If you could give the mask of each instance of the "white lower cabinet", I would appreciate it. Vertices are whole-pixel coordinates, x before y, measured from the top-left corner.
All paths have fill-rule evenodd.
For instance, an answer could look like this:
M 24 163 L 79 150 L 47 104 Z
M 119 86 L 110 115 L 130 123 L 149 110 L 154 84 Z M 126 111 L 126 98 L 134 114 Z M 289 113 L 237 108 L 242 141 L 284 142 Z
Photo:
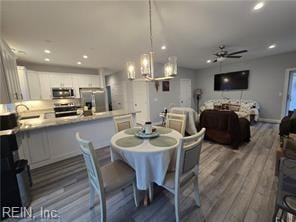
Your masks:
M 18 141 L 20 141 L 19 147 L 19 152 L 21 152 L 21 156 L 29 161 L 30 165 L 34 167 L 34 166 L 38 166 L 42 164 L 45 160 L 46 161 L 50 159 L 50 152 L 48 144 L 48 139 L 46 129 L 37 129 L 39 130 L 34 130 L 25 132 L 19 135 Z
M 113 118 L 106 118 L 90 121 L 84 121 L 77 123 L 56 126 L 23 132 L 18 134 L 19 154 L 20 158 L 28 159 L 31 168 L 33 169 L 80 154 L 80 148 L 74 133 L 79 132 L 82 138 L 92 141 L 95 148 L 103 147 L 109 145 L 111 138 L 115 132 Z

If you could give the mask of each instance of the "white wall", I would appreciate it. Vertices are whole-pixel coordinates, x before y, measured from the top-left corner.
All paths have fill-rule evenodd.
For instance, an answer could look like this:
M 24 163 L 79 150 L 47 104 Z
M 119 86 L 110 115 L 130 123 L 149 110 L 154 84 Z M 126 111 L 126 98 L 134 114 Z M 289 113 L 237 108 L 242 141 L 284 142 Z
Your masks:
M 168 107 L 170 103 L 175 103 L 178 107 L 180 103 L 180 79 L 190 79 L 192 82 L 192 90 L 194 90 L 194 84 L 196 76 L 196 70 L 189 69 L 180 67 L 178 67 L 178 74 L 176 78 L 170 80 L 170 91 L 168 92 L 163 92 L 162 89 L 162 82 L 160 82 L 158 91 L 156 91 L 155 83 L 153 82 L 149 83 L 149 91 L 150 117 L 152 122 L 158 122 L 162 120 L 159 116 L 160 112 L 163 111 L 164 107 Z M 163 65 L 161 64 L 156 64 L 155 66 L 156 72 L 161 73 L 163 69 Z M 195 108 L 195 102 L 192 96 L 192 100 L 191 103 L 193 108 Z
M 243 70 L 250 70 L 249 81 L 249 89 L 243 91 L 243 99 L 250 99 L 258 101 L 261 107 L 260 112 L 261 118 L 278 120 L 281 119 L 281 108 L 283 100 L 283 96 L 282 96 L 284 84 L 285 72 L 286 69 L 296 67 L 296 52 L 294 52 L 277 55 L 254 59 L 242 62 L 222 65 L 222 72 L 227 72 Z M 217 98 L 221 98 L 221 91 L 214 91 L 214 74 L 219 73 L 219 66 L 215 65 L 214 67 L 198 70 L 194 86 L 201 89 L 203 93 L 201 99 L 201 103 L 207 100 Z M 240 98 L 241 91 L 225 91 L 223 96 L 230 98 Z

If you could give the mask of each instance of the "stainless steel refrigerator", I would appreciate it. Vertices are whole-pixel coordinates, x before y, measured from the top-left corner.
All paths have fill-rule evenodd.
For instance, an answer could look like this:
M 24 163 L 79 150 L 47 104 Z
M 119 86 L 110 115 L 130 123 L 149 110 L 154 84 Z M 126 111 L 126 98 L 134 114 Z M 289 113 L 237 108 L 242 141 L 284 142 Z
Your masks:
M 79 88 L 82 105 L 83 106 L 88 106 L 89 110 L 90 109 L 93 107 L 97 108 L 96 109 L 96 112 L 105 112 L 106 110 L 106 100 L 105 102 L 106 96 L 106 90 L 102 88 Z

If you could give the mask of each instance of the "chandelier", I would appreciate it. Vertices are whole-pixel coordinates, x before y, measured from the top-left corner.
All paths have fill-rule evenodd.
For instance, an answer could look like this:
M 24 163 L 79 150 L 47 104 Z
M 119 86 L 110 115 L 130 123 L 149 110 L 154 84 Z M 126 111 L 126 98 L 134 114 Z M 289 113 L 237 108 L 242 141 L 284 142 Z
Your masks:
M 174 78 L 177 74 L 177 57 L 173 56 L 168 57 L 168 62 L 164 65 L 163 72 L 164 72 L 162 77 L 157 77 L 157 79 L 154 75 L 154 58 L 153 45 L 152 24 L 152 15 L 151 4 L 151 0 L 149 0 L 149 19 L 150 41 L 150 52 L 143 54 L 142 55 L 140 59 L 140 70 L 141 74 L 145 79 L 149 81 L 153 81 L 164 80 Z M 127 75 L 129 80 L 134 80 L 136 76 L 136 69 L 135 62 L 127 62 L 126 66 L 127 70 Z

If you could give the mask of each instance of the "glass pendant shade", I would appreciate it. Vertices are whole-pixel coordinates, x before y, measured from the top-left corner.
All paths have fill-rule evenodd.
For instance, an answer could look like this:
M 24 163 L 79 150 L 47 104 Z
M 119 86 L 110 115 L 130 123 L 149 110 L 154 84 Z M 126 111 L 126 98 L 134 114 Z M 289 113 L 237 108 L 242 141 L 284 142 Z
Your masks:
M 168 62 L 164 66 L 164 76 L 162 76 L 155 78 L 154 75 L 154 63 L 153 42 L 153 36 L 152 29 L 153 31 L 152 23 L 153 19 L 152 18 L 152 6 L 151 1 L 153 0 L 148 0 L 149 6 L 149 24 L 150 49 L 149 53 L 147 53 L 143 54 L 140 58 L 140 70 L 141 74 L 146 80 L 151 81 L 156 81 L 174 78 L 177 74 L 177 57 L 173 56 L 172 56 L 168 58 Z M 135 63 L 131 62 L 127 62 L 127 71 L 128 79 L 132 80 L 135 79 Z
M 135 78 L 135 63 L 133 62 L 127 62 L 127 71 L 128 79 L 130 80 L 134 80 Z
M 143 54 L 141 57 L 141 73 L 143 76 L 147 76 L 150 75 L 151 71 L 150 73 L 150 55 L 148 54 Z
M 164 66 L 164 76 L 167 77 L 168 77 L 172 76 L 172 65 L 170 63 L 166 63 Z
M 169 62 L 168 62 L 171 66 L 172 72 L 171 70 L 171 75 L 169 76 L 176 76 L 177 74 L 177 57 L 173 56 L 170 56 L 168 59 Z

